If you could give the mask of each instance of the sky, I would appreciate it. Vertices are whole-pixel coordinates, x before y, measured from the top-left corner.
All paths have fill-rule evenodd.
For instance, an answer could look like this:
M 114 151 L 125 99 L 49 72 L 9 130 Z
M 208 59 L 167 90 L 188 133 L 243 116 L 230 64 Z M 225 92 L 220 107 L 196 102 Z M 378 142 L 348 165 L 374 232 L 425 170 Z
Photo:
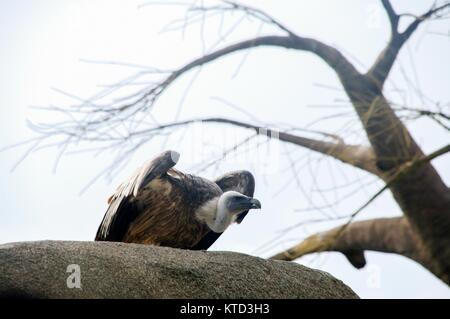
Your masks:
M 94 0 L 87 1 L 20 0 L 0 2 L 0 84 L 3 89 L 0 98 L 0 148 L 32 138 L 35 133 L 28 128 L 27 121 L 52 123 L 60 119 L 61 115 L 37 110 L 32 106 L 69 105 L 77 102 L 58 92 L 63 91 L 85 99 L 103 88 L 137 72 L 140 68 L 108 63 L 91 63 L 111 61 L 166 69 L 179 67 L 211 49 L 261 34 L 280 34 L 276 29 L 246 20 L 235 14 L 226 16 L 222 24 L 217 20 L 201 22 L 185 30 L 167 31 L 168 23 L 185 16 L 183 6 L 150 4 L 144 1 Z M 177 168 L 193 173 L 228 148 L 250 135 L 246 130 L 216 125 L 203 125 L 175 132 L 170 138 L 154 138 L 134 155 L 114 178 L 100 178 L 87 188 L 90 181 L 114 160 L 111 154 L 69 153 L 62 157 L 55 169 L 58 147 L 42 149 L 28 155 L 16 166 L 27 150 L 25 145 L 0 152 L 0 190 L 2 197 L 0 243 L 35 240 L 92 240 L 107 207 L 106 201 L 117 185 L 142 163 L 168 147 L 182 153 Z M 159 100 L 151 112 L 159 122 L 216 116 L 251 122 L 256 120 L 275 126 L 309 128 L 343 135 L 350 142 L 367 142 L 333 71 L 312 54 L 276 48 L 259 48 L 247 53 L 233 54 L 183 76 L 172 85 Z M 250 169 L 257 179 L 255 196 L 263 203 L 263 210 L 250 213 L 243 224 L 231 226 L 211 249 L 234 251 L 265 257 L 294 245 L 310 233 L 337 225 L 332 222 L 302 225 L 280 237 L 285 228 L 306 220 L 350 214 L 382 186 L 380 182 L 361 171 L 294 146 L 259 138 L 220 163 L 200 172 L 204 177 L 213 178 L 230 170 Z M 361 70 L 368 68 L 388 39 L 388 22 L 378 1 L 333 1 L 252 1 L 252 5 L 264 9 L 297 33 L 319 39 L 338 48 Z M 343 281 L 363 298 L 450 298 L 450 289 L 417 263 L 402 256 L 366 251 L 368 266 L 356 271 L 339 252 L 317 254 L 298 259 L 299 263 L 329 272 Z M 435 101 L 449 102 L 450 46 L 448 21 L 432 21 L 421 28 L 401 52 L 389 78 L 385 93 L 389 99 L 416 107 Z M 407 122 L 408 127 L 425 152 L 430 152 L 448 143 L 449 133 L 428 119 Z M 359 215 L 358 219 L 396 216 L 402 213 L 387 191 Z M 421 13 L 431 5 L 431 1 L 411 2 L 393 1 L 397 12 Z M 450 184 L 449 155 L 432 161 L 446 183 Z M 220 34 L 225 37 L 224 42 L 217 42 Z M 337 113 L 345 113 L 339 117 L 332 117 Z M 426 96 L 417 96 L 417 90 Z

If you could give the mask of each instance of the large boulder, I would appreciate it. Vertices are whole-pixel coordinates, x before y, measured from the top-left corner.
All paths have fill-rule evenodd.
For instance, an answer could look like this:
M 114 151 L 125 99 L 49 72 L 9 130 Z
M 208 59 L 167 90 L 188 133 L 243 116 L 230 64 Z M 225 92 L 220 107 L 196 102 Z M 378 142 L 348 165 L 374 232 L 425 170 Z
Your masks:
M 0 297 L 19 298 L 357 298 L 356 294 L 347 286 L 326 272 L 315 270 L 291 262 L 271 261 L 238 253 L 193 251 L 133 244 L 97 242 L 40 241 L 5 244 L 0 246 Z

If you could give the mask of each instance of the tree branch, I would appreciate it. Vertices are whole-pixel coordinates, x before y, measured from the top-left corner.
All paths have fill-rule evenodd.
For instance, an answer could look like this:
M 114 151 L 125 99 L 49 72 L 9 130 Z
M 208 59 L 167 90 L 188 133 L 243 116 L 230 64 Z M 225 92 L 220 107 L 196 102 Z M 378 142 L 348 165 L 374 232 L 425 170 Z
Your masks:
M 134 129 L 128 129 L 125 135 L 120 133 L 127 121 L 131 128 L 142 121 L 147 117 L 151 119 L 150 110 L 159 98 L 172 83 L 184 74 L 193 69 L 199 67 L 235 52 L 261 46 L 273 46 L 310 52 L 318 56 L 334 69 L 343 83 L 357 83 L 360 75 L 353 66 L 339 51 L 334 48 L 314 39 L 291 35 L 285 36 L 263 36 L 239 42 L 222 48 L 198 58 L 175 70 L 165 70 L 153 69 L 142 72 L 163 75 L 160 80 L 152 83 L 151 85 L 132 94 L 119 99 L 115 99 L 107 105 L 97 103 L 98 99 L 104 98 L 113 91 L 129 83 L 127 79 L 117 85 L 86 100 L 75 97 L 82 103 L 66 108 L 50 108 L 65 115 L 69 120 L 57 123 L 33 125 L 33 129 L 45 138 L 52 136 L 66 136 L 70 138 L 69 142 L 82 141 L 114 142 L 118 145 L 130 144 L 125 136 L 134 135 Z M 294 138 L 283 133 L 282 136 L 292 140 L 299 145 L 308 143 L 310 149 L 315 149 L 340 159 L 345 162 L 365 169 L 375 174 L 379 171 L 374 165 L 360 162 L 359 158 L 372 162 L 371 153 L 363 147 L 354 146 L 330 145 L 324 149 L 322 144 L 312 144 L 298 137 Z M 148 131 L 155 131 L 152 125 Z M 142 115 L 141 119 L 137 120 L 138 114 Z M 141 72 L 132 78 L 133 79 L 139 76 Z
M 342 79 L 347 83 L 355 79 L 355 77 L 360 75 L 351 63 L 336 49 L 315 39 L 303 37 L 292 34 L 288 36 L 267 36 L 259 37 L 234 44 L 221 49 L 194 60 L 181 68 L 173 72 L 163 83 L 162 88 L 166 87 L 181 75 L 194 68 L 206 64 L 219 58 L 234 52 L 260 46 L 274 46 L 305 51 L 315 54 L 325 61 L 338 75 Z
M 386 80 L 399 52 L 403 45 L 411 36 L 420 24 L 430 18 L 442 11 L 450 7 L 450 3 L 449 2 L 437 7 L 432 7 L 429 11 L 418 17 L 406 28 L 404 32 L 400 33 L 397 31 L 400 16 L 396 14 L 389 1 L 387 0 L 382 0 L 382 4 L 389 18 L 391 26 L 391 38 L 384 50 L 379 55 L 374 63 L 367 73 L 367 76 L 375 83 L 377 87 L 382 88 Z
M 202 11 L 206 12 L 217 11 L 221 12 L 230 11 L 239 11 L 244 13 L 249 16 L 253 17 L 266 24 L 275 26 L 276 27 L 290 35 L 294 35 L 294 32 L 288 28 L 279 21 L 261 9 L 246 5 L 233 1 L 226 0 L 222 0 L 223 5 L 219 5 L 208 7 L 202 5 L 193 7 L 188 11 Z
M 347 61 L 339 51 L 332 47 L 313 39 L 300 37 L 295 35 L 281 36 L 271 35 L 273 36 L 263 36 L 239 42 L 225 47 L 196 59 L 179 68 L 172 71 L 162 70 L 152 70 L 143 72 L 151 73 L 162 74 L 163 78 L 150 86 L 135 93 L 112 102 L 108 107 L 94 104 L 93 99 L 82 100 L 82 104 L 67 109 L 57 110 L 71 117 L 82 114 L 86 114 L 86 118 L 68 123 L 62 123 L 65 131 L 69 131 L 74 136 L 83 136 L 88 132 L 98 132 L 100 127 L 107 127 L 112 128 L 122 125 L 124 120 L 132 117 L 138 113 L 148 111 L 171 84 L 182 75 L 193 69 L 204 65 L 235 52 L 262 46 L 270 46 L 307 51 L 315 54 L 320 57 L 337 72 L 340 78 L 345 79 L 347 83 L 358 74 L 356 70 L 351 63 Z M 106 93 L 101 92 L 97 95 L 104 97 L 112 91 L 107 89 Z M 141 76 L 141 72 L 135 75 L 135 77 Z M 116 89 L 123 84 L 118 85 L 113 88 Z M 129 83 L 125 79 L 124 84 Z
M 148 134 L 156 131 L 178 126 L 186 125 L 198 122 L 207 123 L 219 123 L 231 125 L 253 130 L 260 135 L 265 135 L 271 138 L 277 138 L 281 141 L 290 143 L 330 156 L 343 162 L 359 168 L 371 173 L 377 176 L 381 176 L 381 172 L 377 168 L 373 150 L 369 147 L 361 145 L 351 145 L 341 142 L 337 143 L 317 140 L 271 129 L 266 127 L 243 122 L 224 118 L 206 118 L 176 122 L 153 127 L 153 128 L 135 132 L 136 135 Z
M 382 0 L 382 4 L 388 16 L 390 22 L 391 28 L 391 34 L 396 34 L 398 31 L 399 16 L 396 13 L 391 4 L 389 0 Z
M 394 253 L 406 256 L 421 263 L 428 263 L 429 259 L 411 228 L 411 227 L 406 217 L 397 217 L 395 218 L 384 218 L 354 222 L 346 227 L 343 232 L 341 226 L 322 232 L 310 236 L 298 244 L 289 249 L 270 257 L 270 259 L 290 261 L 294 260 L 308 254 L 329 251 L 334 251 L 343 253 L 354 267 L 361 268 L 365 266 L 366 262 L 364 255 L 365 250 L 389 253 Z
M 361 222 L 352 222 L 353 218 L 385 190 L 390 188 L 397 200 L 402 200 L 398 194 L 398 189 L 410 185 L 417 185 L 417 181 L 426 182 L 417 178 L 416 173 L 421 171 L 422 166 L 436 158 L 450 152 L 450 143 L 427 155 L 406 163 L 392 176 L 386 181 L 386 185 L 382 188 L 363 205 L 351 215 L 349 221 L 343 225 L 324 232 L 312 235 L 297 245 L 270 258 L 273 259 L 286 260 L 290 261 L 311 253 L 326 251 L 337 251 L 343 253 L 356 269 L 365 266 L 364 250 L 369 250 L 401 254 L 410 258 L 420 263 L 445 282 L 450 284 L 450 276 L 447 257 L 442 255 L 447 251 L 440 247 L 438 255 L 434 244 L 429 246 L 429 242 L 437 241 L 442 242 L 448 232 L 449 217 L 445 204 L 443 209 L 437 209 L 429 211 L 425 209 L 426 217 L 420 209 L 417 214 L 411 214 L 412 210 L 406 209 L 407 216 L 399 218 L 381 219 L 370 220 Z M 444 189 L 436 190 L 437 198 L 433 201 L 438 208 L 442 201 L 438 196 L 448 195 L 448 190 L 444 185 Z M 436 216 L 431 216 L 434 232 L 426 226 L 429 221 L 431 212 Z M 416 201 L 425 202 L 422 198 L 417 198 L 412 201 L 415 208 L 421 206 Z M 408 208 L 404 203 L 401 208 Z M 435 194 L 424 194 L 429 197 Z M 430 183 L 430 187 L 435 186 Z M 439 220 L 438 225 L 435 220 Z M 430 168 L 429 164 L 426 168 Z
M 416 18 L 407 28 L 403 33 L 405 37 L 409 38 L 411 35 L 417 28 L 420 24 L 430 18 L 448 8 L 450 8 L 450 2 L 447 1 L 447 2 L 440 6 L 436 7 L 433 6 L 431 9 L 422 15 L 417 17 Z

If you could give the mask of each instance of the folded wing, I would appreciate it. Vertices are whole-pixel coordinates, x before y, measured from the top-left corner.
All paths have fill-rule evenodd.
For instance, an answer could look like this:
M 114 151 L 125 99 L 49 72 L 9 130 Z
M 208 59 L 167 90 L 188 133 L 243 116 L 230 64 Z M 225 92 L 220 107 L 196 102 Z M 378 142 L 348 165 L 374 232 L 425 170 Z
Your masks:
M 136 218 L 139 214 L 140 210 L 132 199 L 137 196 L 138 192 L 146 185 L 154 179 L 164 174 L 175 165 L 179 158 L 179 154 L 173 151 L 165 151 L 154 159 L 146 163 L 126 182 L 120 185 L 109 201 L 110 205 L 98 229 L 95 239 L 97 241 L 121 241 L 129 226 Z

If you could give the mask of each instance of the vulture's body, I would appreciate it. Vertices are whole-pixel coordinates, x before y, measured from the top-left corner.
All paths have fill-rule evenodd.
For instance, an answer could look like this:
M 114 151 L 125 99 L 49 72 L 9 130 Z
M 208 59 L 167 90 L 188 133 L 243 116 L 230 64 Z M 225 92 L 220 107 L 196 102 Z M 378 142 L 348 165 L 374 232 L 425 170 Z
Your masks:
M 227 227 L 234 221 L 241 222 L 247 213 L 248 209 L 261 207 L 259 202 L 252 198 L 254 190 L 254 178 L 248 171 L 240 171 L 227 174 L 213 182 L 198 176 L 183 173 L 173 168 L 178 159 L 179 155 L 171 151 L 167 151 L 146 164 L 141 168 L 126 182 L 121 184 L 109 200 L 109 207 L 99 228 L 95 239 L 99 241 L 116 241 L 165 246 L 189 249 L 208 249 Z

